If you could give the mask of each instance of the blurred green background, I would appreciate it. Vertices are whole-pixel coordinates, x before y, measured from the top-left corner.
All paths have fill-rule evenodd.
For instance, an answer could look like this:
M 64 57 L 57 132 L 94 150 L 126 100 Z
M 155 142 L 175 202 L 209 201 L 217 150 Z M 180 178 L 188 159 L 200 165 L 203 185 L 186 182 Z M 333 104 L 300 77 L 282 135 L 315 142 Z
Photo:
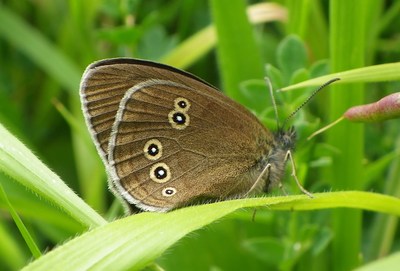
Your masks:
M 259 1 L 132 0 L 4 1 L 0 2 L 0 122 L 23 142 L 91 206 L 103 216 L 111 219 L 122 215 L 122 210 L 108 190 L 104 168 L 89 138 L 83 121 L 78 94 L 80 77 L 88 64 L 99 59 L 124 56 L 153 60 L 187 70 L 224 90 L 227 94 L 253 111 L 272 131 L 276 128 L 268 91 L 262 78 L 269 75 L 276 89 L 324 74 L 366 66 L 400 61 L 400 1 L 319 1 L 315 0 Z M 238 212 L 183 239 L 156 261 L 167 270 L 347 270 L 400 249 L 397 218 L 351 210 L 310 212 L 278 212 L 258 211 L 253 222 L 251 212 Z M 339 117 L 350 106 L 374 101 L 399 89 L 399 82 L 363 83 L 329 87 L 297 114 L 293 122 L 299 133 L 299 141 L 295 156 L 299 177 L 310 192 L 356 189 L 400 196 L 400 129 L 399 120 L 364 125 L 347 122 L 308 142 L 305 138 L 320 127 Z M 0 181 L 14 207 L 21 216 L 41 251 L 45 251 L 85 230 L 81 225 L 1 172 Z M 32 256 L 9 215 L 6 205 L 0 201 L 0 270 L 15 270 L 25 265 Z M 277 95 L 281 121 L 308 97 L 312 88 Z M 285 185 L 290 193 L 300 193 L 288 173 Z M 251 5 L 250 24 L 247 19 L 246 9 Z

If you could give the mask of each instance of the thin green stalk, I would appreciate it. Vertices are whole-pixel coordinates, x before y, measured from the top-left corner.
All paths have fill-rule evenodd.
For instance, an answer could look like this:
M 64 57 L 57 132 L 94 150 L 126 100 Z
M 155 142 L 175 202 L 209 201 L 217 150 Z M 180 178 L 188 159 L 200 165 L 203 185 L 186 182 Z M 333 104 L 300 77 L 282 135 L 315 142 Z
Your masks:
M 250 79 L 262 79 L 264 76 L 261 54 L 254 37 L 252 28 L 247 18 L 245 1 L 215 0 L 210 0 L 210 4 L 214 23 L 216 28 L 218 40 L 218 57 L 222 80 L 223 88 L 229 96 L 236 100 L 245 101 L 245 96 L 239 90 L 239 84 Z
M 330 2 L 330 43 L 332 72 L 364 66 L 365 42 L 366 31 L 365 27 L 368 1 L 356 1 L 338 0 Z M 328 133 L 328 143 L 339 151 L 333 155 L 331 171 L 328 177 L 332 182 L 332 186 L 334 190 L 353 189 L 360 189 L 362 178 L 363 139 L 363 126 L 358 124 L 342 123 Z M 334 210 L 333 215 L 333 226 L 335 234 L 333 242 L 333 255 L 334 271 L 351 270 L 360 264 L 359 258 L 361 243 L 361 212 L 356 210 Z M 330 94 L 330 118 L 335 119 L 352 105 L 363 103 L 363 84 L 345 85 L 333 85 Z
M 309 22 L 306 34 L 306 39 L 309 45 L 311 54 L 310 57 L 313 60 L 319 60 L 328 58 L 329 52 L 328 47 L 329 39 L 329 35 L 327 19 L 324 13 L 323 8 L 323 2 L 319 1 L 311 1 L 311 8 L 309 18 L 310 22 Z M 308 27 L 311 25 L 313 27 Z
M 310 0 L 289 0 L 285 3 L 289 11 L 289 21 L 287 25 L 288 33 L 298 34 L 297 35 L 304 39 L 306 31 L 308 28 L 309 16 L 311 9 L 312 4 Z
M 18 214 L 13 207 L 6 194 L 2 186 L 0 184 L 0 198 L 2 198 L 5 202 L 11 215 L 21 234 L 35 259 L 38 259 L 42 254 L 40 250 L 37 246 L 33 238 L 25 226 Z
M 79 184 L 83 198 L 88 204 L 101 213 L 105 212 L 106 204 L 105 200 L 107 191 L 106 186 L 105 170 L 94 147 L 93 143 L 87 144 L 91 140 L 87 132 L 87 128 L 84 122 L 79 97 L 79 83 L 75 87 L 76 91 L 70 97 L 70 104 L 71 112 L 75 117 L 79 125 L 86 133 L 79 133 L 77 129 L 71 129 L 71 134 L 75 160 Z M 70 17 L 65 22 L 63 34 L 60 38 L 60 47 L 77 61 L 81 62 L 81 68 L 80 73 L 82 74 L 85 67 L 96 58 L 95 43 L 91 37 L 93 21 L 99 4 L 94 1 L 84 1 L 74 0 L 69 2 Z M 80 29 L 77 34 L 76 29 Z
M 384 215 L 379 214 L 375 219 L 372 229 L 371 234 L 371 238 L 370 245 L 367 247 L 366 260 L 370 261 L 387 256 L 390 252 L 393 246 L 393 243 L 397 228 L 398 228 L 398 218 L 394 216 L 390 216 Z M 398 155 L 392 162 L 386 184 L 384 194 L 392 195 L 396 197 L 400 197 L 400 182 L 398 181 L 400 178 L 400 158 Z M 396 148 L 400 153 L 400 136 L 397 139 Z
M 19 243 L 19 240 L 15 238 L 15 232 L 10 229 L 6 225 L 8 221 L 4 218 L 0 218 L 0 240 L 1 244 L 0 249 L 0 255 L 1 267 L 10 270 L 20 270 L 24 265 L 26 260 L 26 256 L 22 249 L 23 245 Z

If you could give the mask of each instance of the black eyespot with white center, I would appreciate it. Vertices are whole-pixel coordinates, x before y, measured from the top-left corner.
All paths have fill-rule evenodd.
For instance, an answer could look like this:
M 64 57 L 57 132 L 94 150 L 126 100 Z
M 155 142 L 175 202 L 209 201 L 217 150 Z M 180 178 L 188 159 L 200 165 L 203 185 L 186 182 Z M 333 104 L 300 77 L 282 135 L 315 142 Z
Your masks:
M 157 167 L 154 171 L 155 177 L 160 180 L 161 180 L 167 177 L 167 173 L 166 169 L 162 166 Z
M 154 156 L 158 154 L 159 152 L 158 146 L 154 144 L 151 144 L 148 148 L 148 153 L 150 156 Z
M 150 170 L 150 178 L 154 181 L 158 183 L 164 183 L 170 180 L 171 179 L 171 175 L 170 168 L 164 163 L 157 163 L 153 165 Z
M 152 139 L 147 141 L 143 149 L 145 157 L 150 160 L 155 160 L 159 159 L 162 155 L 162 149 L 163 151 L 162 145 L 160 141 L 156 139 Z
M 169 122 L 173 128 L 180 130 L 185 129 L 188 125 L 189 127 L 190 119 L 189 115 L 185 112 L 177 111 L 178 110 L 173 110 L 168 114 L 168 118 Z
M 175 188 L 171 187 L 166 187 L 168 188 L 164 188 L 162 191 L 162 195 L 166 197 L 170 197 L 176 194 L 177 190 Z
M 179 112 L 175 112 L 172 116 L 173 121 L 177 124 L 181 125 L 185 123 L 186 122 L 186 118 L 184 114 Z
M 179 107 L 183 109 L 184 109 L 188 106 L 187 105 L 185 101 L 179 101 L 178 104 Z
M 187 112 L 189 109 L 191 104 L 190 103 L 187 99 L 182 97 L 179 97 L 174 100 L 174 106 L 176 111 L 185 112 Z

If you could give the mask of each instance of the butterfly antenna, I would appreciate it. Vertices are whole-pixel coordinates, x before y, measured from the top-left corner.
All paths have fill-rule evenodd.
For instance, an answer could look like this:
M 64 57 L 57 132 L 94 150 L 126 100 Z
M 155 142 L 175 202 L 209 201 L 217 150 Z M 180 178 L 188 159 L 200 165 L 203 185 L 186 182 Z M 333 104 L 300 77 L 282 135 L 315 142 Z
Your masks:
M 308 103 L 317 93 L 327 86 L 336 81 L 340 80 L 340 78 L 335 78 L 328 81 L 315 90 L 305 101 L 288 116 L 283 123 L 282 128 L 285 127 L 285 126 L 291 118 L 296 115 L 298 111 Z
M 265 80 L 267 85 L 269 89 L 272 102 L 273 107 L 274 109 L 276 120 L 277 129 L 279 129 L 279 119 L 277 107 L 276 102 L 273 91 L 273 89 L 271 81 L 268 77 L 265 77 Z

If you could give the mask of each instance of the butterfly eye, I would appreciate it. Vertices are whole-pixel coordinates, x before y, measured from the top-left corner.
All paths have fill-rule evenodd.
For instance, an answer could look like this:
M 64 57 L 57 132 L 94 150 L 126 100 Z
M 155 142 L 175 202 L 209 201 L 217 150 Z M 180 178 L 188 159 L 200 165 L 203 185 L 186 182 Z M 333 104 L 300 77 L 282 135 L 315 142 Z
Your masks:
M 175 188 L 172 187 L 168 187 L 162 190 L 162 195 L 166 197 L 174 196 L 173 195 L 177 192 Z
M 188 125 L 189 127 L 190 120 L 189 116 L 187 113 L 178 111 L 176 110 L 172 110 L 168 115 L 169 122 L 173 128 L 180 130 L 185 129 Z
M 170 168 L 164 163 L 157 163 L 152 166 L 150 170 L 150 178 L 154 181 L 158 183 L 164 183 L 170 180 L 171 178 Z
M 174 101 L 175 110 L 183 112 L 187 112 L 190 107 L 191 104 L 190 103 L 187 99 L 180 97 L 178 99 L 177 97 Z
M 156 139 L 152 139 L 148 141 L 147 141 L 143 149 L 145 157 L 150 160 L 155 160 L 159 159 L 162 155 L 162 145 L 160 141 Z

